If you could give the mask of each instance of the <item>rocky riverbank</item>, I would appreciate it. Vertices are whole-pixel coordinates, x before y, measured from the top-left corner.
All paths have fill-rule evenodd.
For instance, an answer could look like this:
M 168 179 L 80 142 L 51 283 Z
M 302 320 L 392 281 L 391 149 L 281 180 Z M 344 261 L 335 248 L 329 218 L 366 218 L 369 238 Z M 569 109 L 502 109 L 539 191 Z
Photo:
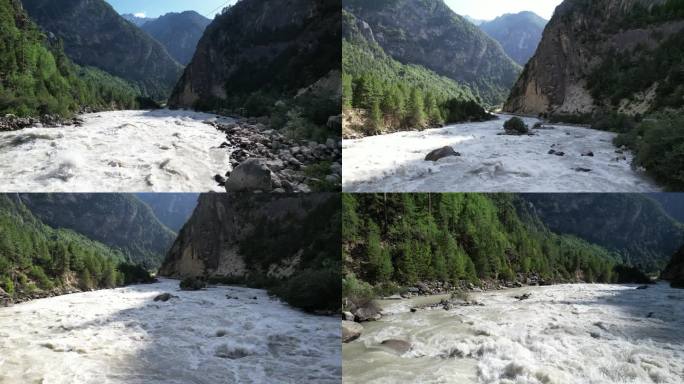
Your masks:
M 266 119 L 249 118 L 227 123 L 212 119 L 204 122 L 226 134 L 226 141 L 220 146 L 232 151 L 230 158 L 231 170 L 224 175 L 216 175 L 215 180 L 229 191 L 252 190 L 281 193 L 308 192 L 315 190 L 337 190 L 341 189 L 342 160 L 342 142 L 330 137 L 325 143 L 293 139 L 267 125 Z M 333 120 L 329 125 L 336 125 Z
M 524 275 L 519 273 L 514 281 L 492 280 L 482 280 L 476 285 L 466 280 L 461 280 L 454 284 L 449 282 L 433 281 L 423 281 L 409 287 L 405 287 L 402 292 L 386 297 L 379 297 L 375 299 L 392 300 L 407 300 L 419 297 L 436 297 L 435 301 L 412 306 L 407 309 L 411 312 L 417 312 L 421 310 L 441 309 L 448 310 L 462 306 L 483 306 L 480 302 L 471 299 L 469 293 L 478 292 L 495 291 L 516 288 L 553 285 L 571 283 L 585 283 L 582 281 L 546 280 L 537 274 Z M 363 300 L 359 301 L 344 299 L 346 304 L 342 313 L 343 321 L 343 342 L 349 342 L 359 338 L 363 331 L 363 327 L 361 323 L 380 320 L 383 316 L 381 308 L 372 300 Z
M 15 131 L 31 127 L 35 127 L 39 128 L 44 127 L 73 126 L 81 126 L 84 121 L 79 116 L 68 118 L 62 117 L 58 115 L 43 115 L 39 117 L 19 117 L 12 114 L 8 114 L 0 118 L 0 132 L 5 131 Z

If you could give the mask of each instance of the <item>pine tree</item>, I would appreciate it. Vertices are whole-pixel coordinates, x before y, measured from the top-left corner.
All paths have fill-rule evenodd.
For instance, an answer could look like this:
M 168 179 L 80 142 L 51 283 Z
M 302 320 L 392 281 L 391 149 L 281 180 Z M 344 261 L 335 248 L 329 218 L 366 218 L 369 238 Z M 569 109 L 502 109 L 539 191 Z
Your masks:
M 366 242 L 368 262 L 369 266 L 368 271 L 372 281 L 381 282 L 385 282 L 390 279 L 393 271 L 390 256 L 388 251 L 382 248 L 381 243 L 379 227 L 374 222 L 369 220 L 367 226 L 367 230 L 368 232 Z
M 411 95 L 408 107 L 408 125 L 415 128 L 420 128 L 424 127 L 425 123 L 425 116 L 423 98 L 421 91 L 418 89 L 414 88 L 411 93 Z
M 373 133 L 377 134 L 383 131 L 383 117 L 379 101 L 375 100 L 372 104 L 370 114 L 370 127 Z

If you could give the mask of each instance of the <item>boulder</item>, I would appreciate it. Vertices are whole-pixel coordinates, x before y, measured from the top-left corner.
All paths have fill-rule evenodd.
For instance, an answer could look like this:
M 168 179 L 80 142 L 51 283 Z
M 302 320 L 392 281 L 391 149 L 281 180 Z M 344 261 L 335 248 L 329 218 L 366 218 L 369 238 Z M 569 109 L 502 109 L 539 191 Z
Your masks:
M 594 157 L 594 153 L 591 151 L 583 153 L 582 154 L 581 156 L 590 157 Z
M 435 162 L 441 159 L 446 157 L 457 156 L 461 156 L 461 154 L 457 152 L 450 146 L 445 146 L 445 147 L 434 150 L 425 157 L 425 161 L 431 161 Z
M 168 293 L 164 293 L 157 296 L 153 299 L 155 302 L 160 301 L 165 302 L 169 300 L 173 297 L 176 297 Z
M 252 158 L 247 160 L 234 169 L 226 183 L 226 189 L 228 192 L 245 191 L 253 191 L 258 190 L 266 192 L 270 192 L 272 188 L 272 178 L 270 169 L 260 160 Z
M 360 322 L 370 321 L 374 321 L 379 320 L 382 316 L 378 307 L 371 301 L 362 306 L 355 308 L 352 312 L 354 315 L 356 320 Z
M 360 337 L 360 336 L 363 331 L 363 327 L 360 323 L 344 320 L 342 322 L 342 342 L 347 343 L 352 341 Z
M 385 340 L 379 345 L 399 355 L 402 355 L 407 352 L 411 349 L 411 344 L 405 340 L 393 339 Z
M 342 313 L 343 317 L 344 320 L 349 321 L 354 321 L 354 316 L 351 312 L 347 311 L 343 311 Z

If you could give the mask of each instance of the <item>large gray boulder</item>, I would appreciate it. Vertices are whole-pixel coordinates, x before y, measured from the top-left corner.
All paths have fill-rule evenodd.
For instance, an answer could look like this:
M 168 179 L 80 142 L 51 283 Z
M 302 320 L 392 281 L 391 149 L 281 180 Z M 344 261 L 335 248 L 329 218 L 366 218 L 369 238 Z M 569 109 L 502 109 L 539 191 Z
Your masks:
M 402 355 L 407 352 L 411 349 L 411 344 L 404 340 L 392 339 L 384 340 L 380 345 L 385 348 L 398 355 Z
M 360 324 L 355 322 L 343 320 L 342 323 L 342 339 L 343 343 L 347 343 L 359 338 L 363 330 L 363 326 Z
M 445 147 L 434 150 L 425 157 L 425 161 L 431 161 L 435 162 L 443 158 L 453 156 L 462 156 L 457 152 L 450 146 L 445 146 Z
M 230 177 L 226 183 L 226 190 L 229 192 L 250 191 L 261 190 L 259 191 L 270 192 L 272 189 L 272 177 L 270 169 L 259 159 L 248 159 L 242 163 L 231 173 Z

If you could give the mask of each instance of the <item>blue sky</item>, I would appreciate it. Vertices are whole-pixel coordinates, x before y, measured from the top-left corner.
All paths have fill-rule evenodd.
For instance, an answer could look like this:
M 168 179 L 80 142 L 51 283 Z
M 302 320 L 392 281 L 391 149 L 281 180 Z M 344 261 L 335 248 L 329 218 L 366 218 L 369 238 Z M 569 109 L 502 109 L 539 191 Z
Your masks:
M 467 15 L 476 19 L 491 20 L 505 13 L 517 13 L 523 11 L 531 11 L 546 19 L 550 19 L 556 6 L 560 4 L 563 0 L 444 0 L 456 13 L 463 15 Z
M 193 10 L 207 17 L 212 18 L 226 4 L 233 4 L 237 0 L 105 0 L 109 3 L 121 14 L 127 13 L 138 14 L 138 16 L 150 17 L 154 18 L 170 12 L 179 12 L 189 10 Z

